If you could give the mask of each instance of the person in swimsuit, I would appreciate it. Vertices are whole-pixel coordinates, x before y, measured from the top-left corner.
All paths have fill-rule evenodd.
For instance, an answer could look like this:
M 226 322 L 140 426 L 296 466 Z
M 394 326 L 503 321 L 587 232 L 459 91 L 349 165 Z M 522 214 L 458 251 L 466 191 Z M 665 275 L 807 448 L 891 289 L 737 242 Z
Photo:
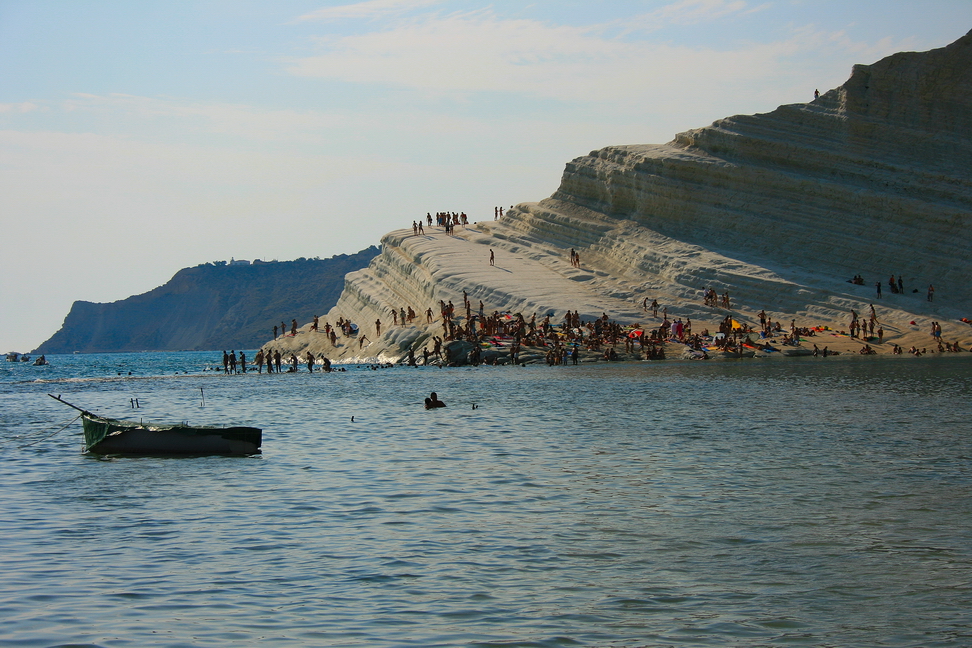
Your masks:
M 447 407 L 445 403 L 439 400 L 436 392 L 431 392 L 430 397 L 425 399 L 425 409 L 431 409 L 443 407 Z

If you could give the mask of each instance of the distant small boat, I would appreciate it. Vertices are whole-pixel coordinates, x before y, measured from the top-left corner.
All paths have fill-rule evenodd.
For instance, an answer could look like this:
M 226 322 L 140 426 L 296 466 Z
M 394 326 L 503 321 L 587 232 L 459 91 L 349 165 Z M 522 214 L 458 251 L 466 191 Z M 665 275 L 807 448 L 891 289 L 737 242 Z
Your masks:
M 6 354 L 6 361 L 9 362 L 18 362 L 20 354 L 16 352 L 10 352 Z
M 48 365 L 49 363 L 44 355 L 42 355 L 34 361 L 33 365 L 36 366 L 41 366 Z
M 120 420 L 99 416 L 65 401 L 59 397 L 49 394 L 53 398 L 81 412 L 85 442 L 85 451 L 95 454 L 157 455 L 248 455 L 261 453 L 262 432 L 260 428 L 237 426 L 191 426 L 187 423 L 170 424 Z
M 31 356 L 26 354 L 22 354 L 24 355 L 21 355 L 20 360 L 22 362 L 28 362 L 31 360 Z
M 722 350 L 721 357 L 726 358 L 734 359 L 739 358 L 753 358 L 756 352 L 753 350 L 745 350 L 741 351 L 733 350 Z

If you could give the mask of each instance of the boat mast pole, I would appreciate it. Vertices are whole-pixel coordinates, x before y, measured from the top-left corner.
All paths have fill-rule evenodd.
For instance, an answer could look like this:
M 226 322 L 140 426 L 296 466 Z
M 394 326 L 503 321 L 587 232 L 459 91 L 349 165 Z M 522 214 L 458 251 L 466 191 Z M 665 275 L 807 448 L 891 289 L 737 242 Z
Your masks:
M 90 414 L 90 412 L 68 402 L 62 399 L 59 395 L 57 396 L 49 393 L 48 396 L 83 413 L 84 414 Z

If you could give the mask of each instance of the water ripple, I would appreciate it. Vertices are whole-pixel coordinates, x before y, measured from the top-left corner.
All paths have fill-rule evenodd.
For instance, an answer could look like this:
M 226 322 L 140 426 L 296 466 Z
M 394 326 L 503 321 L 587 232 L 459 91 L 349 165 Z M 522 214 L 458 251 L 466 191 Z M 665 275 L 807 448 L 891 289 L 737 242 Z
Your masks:
M 101 459 L 79 455 L 77 433 L 0 455 L 4 565 L 0 582 L 0 646 L 180 646 L 281 645 L 336 646 L 753 646 L 757 645 L 968 646 L 967 604 L 972 587 L 972 440 L 967 432 L 972 363 L 918 362 L 664 364 L 562 368 L 354 372 L 317 376 L 219 376 L 59 378 L 59 389 L 93 409 L 120 416 L 138 391 L 146 418 L 183 414 L 198 419 L 257 422 L 265 428 L 264 453 L 254 458 Z M 0 431 L 8 437 L 64 418 L 44 394 L 51 386 L 17 381 L 0 384 Z M 435 389 L 450 405 L 428 417 L 420 399 Z M 102 359 L 99 371 L 117 371 L 124 358 Z

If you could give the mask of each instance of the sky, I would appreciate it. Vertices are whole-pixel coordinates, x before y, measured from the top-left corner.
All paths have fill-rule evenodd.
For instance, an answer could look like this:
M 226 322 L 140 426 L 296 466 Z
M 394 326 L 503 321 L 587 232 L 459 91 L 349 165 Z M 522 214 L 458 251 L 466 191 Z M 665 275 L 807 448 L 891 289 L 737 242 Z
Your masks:
M 608 145 L 669 142 L 675 134 L 735 114 L 767 113 L 782 104 L 803 102 L 846 81 L 855 63 L 869 64 L 897 51 L 941 48 L 972 30 L 972 1 L 691 0 L 494 2 L 483 4 L 459 0 L 373 0 L 342 2 L 220 0 L 0 1 L 0 351 L 29 351 L 57 332 L 74 301 L 111 302 L 155 289 L 182 268 L 216 260 L 322 258 L 362 250 L 429 211 L 466 211 L 471 221 L 492 219 L 494 206 L 540 201 L 555 192 L 566 162 Z

